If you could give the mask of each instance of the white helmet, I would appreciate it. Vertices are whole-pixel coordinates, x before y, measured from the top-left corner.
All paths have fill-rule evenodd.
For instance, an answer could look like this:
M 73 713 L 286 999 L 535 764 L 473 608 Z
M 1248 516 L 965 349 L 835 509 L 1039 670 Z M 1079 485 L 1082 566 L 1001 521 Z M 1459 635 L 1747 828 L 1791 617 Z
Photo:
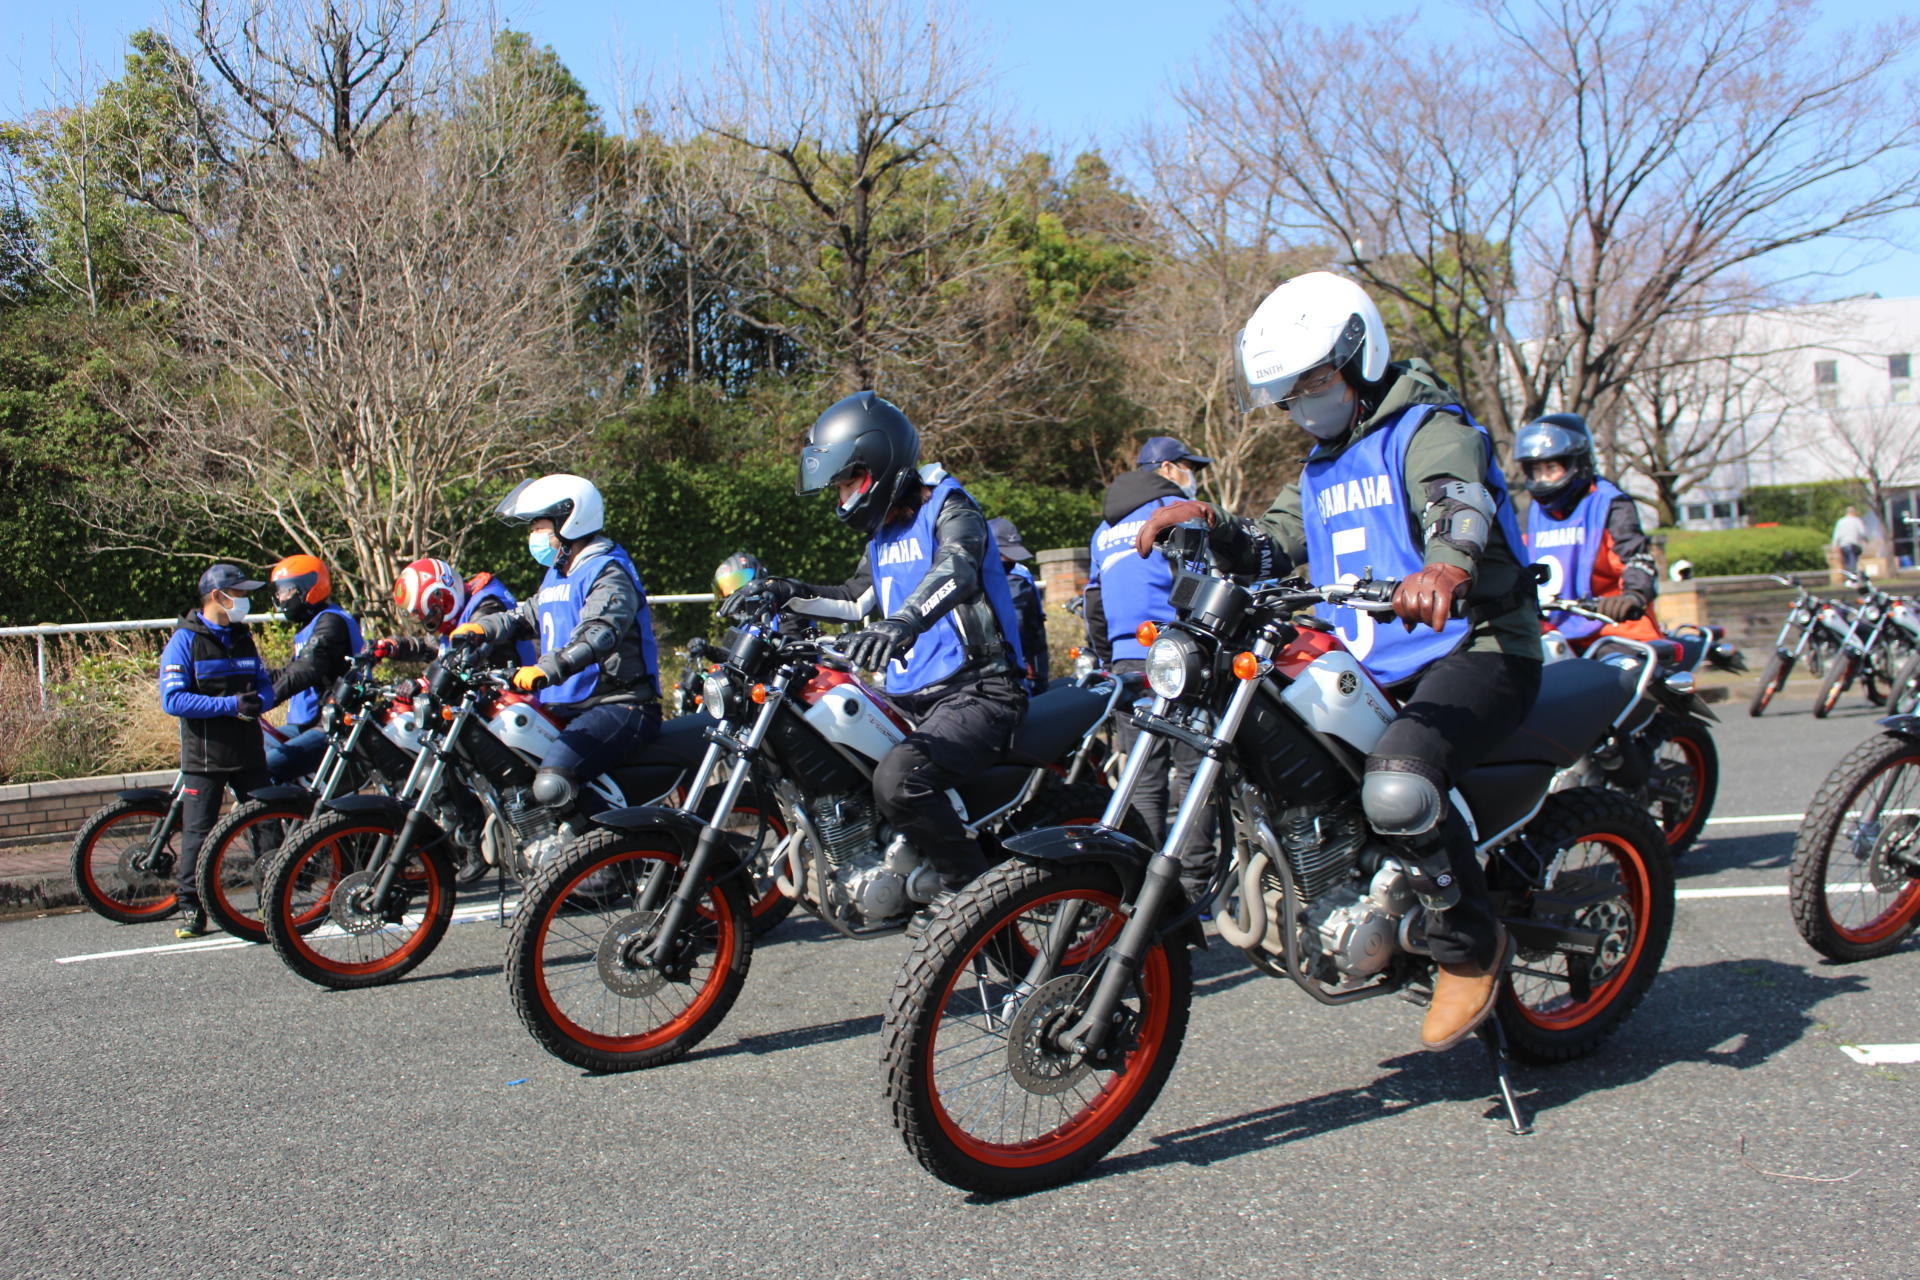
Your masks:
M 1372 382 L 1380 380 L 1389 362 L 1389 344 L 1378 308 L 1364 290 L 1351 279 L 1329 272 L 1310 272 L 1290 279 L 1271 292 L 1259 305 L 1235 341 L 1239 398 L 1243 411 L 1286 399 L 1300 375 L 1324 363 L 1338 368 L 1352 367 L 1362 381 Z
M 506 523 L 527 524 L 540 517 L 555 520 L 560 538 L 571 542 L 600 531 L 604 525 L 604 506 L 601 494 L 591 482 L 580 476 L 561 473 L 525 481 L 512 490 L 496 509 L 496 516 Z

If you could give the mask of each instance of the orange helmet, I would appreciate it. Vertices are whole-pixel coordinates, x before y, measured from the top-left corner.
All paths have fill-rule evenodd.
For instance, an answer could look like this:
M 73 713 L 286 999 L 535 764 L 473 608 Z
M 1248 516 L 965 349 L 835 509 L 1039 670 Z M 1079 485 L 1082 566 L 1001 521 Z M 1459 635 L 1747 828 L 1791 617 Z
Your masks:
M 396 608 L 411 613 L 426 625 L 438 628 L 443 634 L 450 631 L 466 599 L 468 587 L 448 562 L 432 558 L 421 558 L 407 565 L 396 580 L 393 595 Z
M 323 562 L 313 555 L 296 554 L 284 558 L 274 565 L 269 572 L 269 582 L 277 607 L 294 621 L 304 621 L 329 599 L 331 591 L 330 574 Z

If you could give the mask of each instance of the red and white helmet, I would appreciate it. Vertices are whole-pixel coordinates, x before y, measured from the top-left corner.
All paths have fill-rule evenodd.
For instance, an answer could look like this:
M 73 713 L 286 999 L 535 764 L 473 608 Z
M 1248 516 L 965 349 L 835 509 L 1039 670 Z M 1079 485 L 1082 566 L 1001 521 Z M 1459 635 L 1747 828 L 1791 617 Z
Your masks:
M 422 622 L 444 634 L 451 631 L 467 598 L 466 585 L 449 563 L 435 558 L 421 558 L 407 565 L 396 579 L 393 595 L 396 608 L 411 613 Z

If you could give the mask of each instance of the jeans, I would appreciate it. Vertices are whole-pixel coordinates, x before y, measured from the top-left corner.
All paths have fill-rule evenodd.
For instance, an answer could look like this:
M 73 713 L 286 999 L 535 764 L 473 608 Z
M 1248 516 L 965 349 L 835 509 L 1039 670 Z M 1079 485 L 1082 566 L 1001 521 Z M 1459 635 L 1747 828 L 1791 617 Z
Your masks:
M 987 869 L 986 860 L 976 840 L 970 836 L 945 792 L 1003 760 L 1028 707 L 1023 682 L 1008 675 L 988 677 L 934 697 L 902 695 L 893 699 L 919 726 L 885 756 L 873 773 L 873 790 L 879 811 L 929 860 L 946 889 L 960 889 Z
M 276 783 L 289 783 L 314 772 L 326 752 L 327 736 L 324 729 L 313 727 L 293 735 L 284 742 L 268 746 L 266 750 L 266 769 Z
M 1387 762 L 1431 778 L 1444 796 L 1456 778 L 1485 758 L 1519 727 L 1539 694 L 1542 662 L 1495 653 L 1455 652 L 1433 663 L 1415 678 L 1410 689 L 1398 689 L 1404 700 L 1400 715 L 1387 726 L 1366 763 L 1369 771 Z M 1451 908 L 1428 916 L 1427 931 L 1432 956 L 1438 963 L 1489 966 L 1496 960 L 1497 924 L 1483 873 L 1464 823 L 1450 814 L 1440 829 L 1449 865 L 1461 891 L 1460 901 Z
M 601 703 L 575 715 L 543 758 L 541 768 L 564 772 L 580 783 L 622 763 L 660 734 L 661 714 L 658 702 L 646 703 Z

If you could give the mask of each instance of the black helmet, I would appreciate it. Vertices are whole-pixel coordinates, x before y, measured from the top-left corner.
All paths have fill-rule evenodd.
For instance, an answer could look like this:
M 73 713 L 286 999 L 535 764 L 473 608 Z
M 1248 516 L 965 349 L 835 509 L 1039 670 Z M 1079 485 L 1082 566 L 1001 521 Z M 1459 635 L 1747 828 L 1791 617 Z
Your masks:
M 1525 487 L 1534 500 L 1549 508 L 1556 508 L 1570 497 L 1584 494 L 1595 478 L 1595 465 L 1592 437 L 1583 416 L 1570 413 L 1556 413 L 1543 416 L 1527 424 L 1516 435 L 1513 453 L 1525 472 L 1527 462 L 1559 461 L 1565 465 L 1568 474 L 1562 479 L 1551 483 L 1536 481 L 1528 474 Z
M 796 492 L 805 495 L 827 490 L 854 469 L 864 469 L 870 479 L 849 503 L 835 505 L 837 514 L 847 524 L 868 534 L 879 528 L 889 510 L 921 482 L 916 470 L 919 450 L 918 432 L 900 409 L 871 391 L 860 391 L 830 406 L 816 421 L 801 452 Z

